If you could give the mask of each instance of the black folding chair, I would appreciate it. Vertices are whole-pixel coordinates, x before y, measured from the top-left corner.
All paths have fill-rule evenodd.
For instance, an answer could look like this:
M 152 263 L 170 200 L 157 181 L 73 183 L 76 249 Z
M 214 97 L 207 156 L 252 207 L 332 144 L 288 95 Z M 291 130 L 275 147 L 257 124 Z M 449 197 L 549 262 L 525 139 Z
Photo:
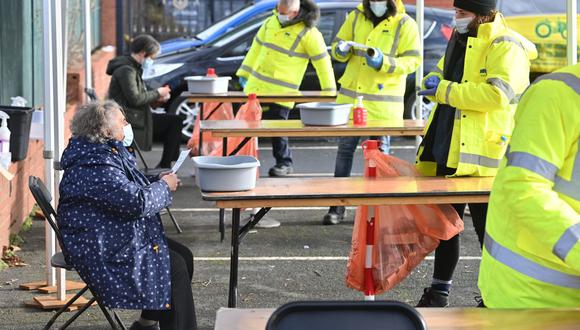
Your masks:
M 52 199 L 45 185 L 38 177 L 29 176 L 29 188 L 35 200 L 41 209 L 47 221 L 55 233 L 58 242 L 62 252 L 57 253 L 51 257 L 51 263 L 52 267 L 64 269 L 68 271 L 74 271 L 74 267 L 68 262 L 68 258 L 62 242 L 62 236 L 56 222 L 58 217 L 56 212 L 50 203 Z M 127 329 L 118 315 L 114 310 L 112 317 L 109 310 L 94 294 L 90 286 L 86 285 L 60 309 L 56 313 L 45 326 L 44 329 L 50 329 L 58 317 L 65 311 L 88 290 L 94 296 L 74 314 L 60 329 L 65 329 L 92 305 L 96 301 L 101 310 L 109 323 L 112 329 Z
M 133 141 L 131 148 L 135 151 L 144 167 L 140 170 L 147 176 L 157 177 L 160 173 L 172 170 L 168 168 L 150 168 L 145 160 L 141 151 L 136 141 Z M 91 88 L 85 88 L 84 90 L 88 97 L 90 101 L 94 101 L 98 100 L 95 89 Z M 183 232 L 176 220 L 168 206 L 166 211 L 174 225 L 178 233 L 182 233 Z
M 393 301 L 324 301 L 310 302 L 294 302 L 283 305 L 273 312 L 267 323 L 266 330 L 295 330 L 302 329 L 335 330 L 382 329 L 413 330 L 422 330 L 427 329 L 424 319 L 414 308 L 404 303 Z

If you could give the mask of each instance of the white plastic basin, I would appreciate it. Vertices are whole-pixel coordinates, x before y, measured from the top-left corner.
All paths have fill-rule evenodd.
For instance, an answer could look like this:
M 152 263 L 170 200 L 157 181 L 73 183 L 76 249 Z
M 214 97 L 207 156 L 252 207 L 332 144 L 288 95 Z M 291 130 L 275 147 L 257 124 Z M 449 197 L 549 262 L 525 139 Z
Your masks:
M 296 107 L 300 109 L 300 113 L 301 119 L 304 125 L 325 126 L 345 125 L 349 121 L 349 117 L 352 106 L 351 104 L 339 104 L 331 102 L 313 102 L 309 103 L 298 104 Z
M 194 76 L 191 76 L 183 78 L 187 81 L 188 87 L 188 91 L 194 93 L 212 94 L 225 93 L 228 91 L 228 83 L 231 77 L 216 77 Z
M 196 169 L 196 183 L 202 191 L 241 191 L 253 189 L 256 184 L 257 170 L 261 163 L 255 158 L 251 156 L 229 156 L 225 157 L 207 156 L 198 156 L 192 158 Z

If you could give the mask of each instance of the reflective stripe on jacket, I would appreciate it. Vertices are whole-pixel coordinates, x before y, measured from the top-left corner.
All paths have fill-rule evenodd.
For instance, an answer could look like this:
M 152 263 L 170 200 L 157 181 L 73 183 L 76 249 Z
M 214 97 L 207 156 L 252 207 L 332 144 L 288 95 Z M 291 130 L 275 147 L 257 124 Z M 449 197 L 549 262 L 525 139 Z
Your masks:
M 266 20 L 259 30 L 250 49 L 236 75 L 248 79 L 247 83 L 244 89 L 246 93 L 275 92 L 293 91 L 298 90 L 309 62 L 311 61 L 317 73 L 323 91 L 336 91 L 336 84 L 333 69 L 323 36 L 316 27 L 308 27 L 303 21 L 287 26 L 283 26 L 279 23 L 276 12 Z M 295 104 L 287 102 L 282 102 L 278 104 L 291 108 Z
M 580 64 L 541 77 L 526 91 L 515 117 L 515 127 L 509 149 L 495 180 L 490 200 L 483 256 L 479 276 L 479 284 L 486 306 L 500 308 L 580 307 L 580 121 Z
M 350 12 L 332 44 L 332 55 L 337 61 L 348 62 L 344 73 L 338 82 L 342 85 L 337 99 L 337 103 L 349 103 L 354 104 L 357 96 L 363 96 L 363 101 L 370 120 L 387 119 L 403 119 L 404 99 L 407 75 L 415 71 L 421 62 L 418 28 L 414 20 L 406 14 L 399 12 L 393 17 L 384 20 L 375 27 L 371 21 L 365 17 L 363 7 L 361 3 L 356 9 Z M 339 40 L 352 41 L 370 47 L 378 48 L 383 54 L 383 66 L 378 70 L 368 67 L 365 57 L 366 51 L 354 46 L 344 58 L 335 52 Z
M 536 56 L 535 46 L 508 28 L 501 14 L 497 14 L 494 21 L 480 26 L 476 38 L 468 37 L 462 83 L 452 82 L 444 79 L 443 71 L 447 69 L 446 56 L 439 61 L 438 70 L 426 76 L 437 75 L 442 79 L 432 100 L 440 104 L 448 104 L 456 109 L 454 124 L 446 167 L 457 169 L 455 176 L 495 176 L 509 141 L 513 127 L 513 117 L 520 96 L 529 84 L 529 75 L 530 59 Z M 436 162 L 421 161 L 420 157 L 424 148 L 420 145 L 417 157 L 417 167 L 423 175 L 436 175 Z M 430 116 L 425 132 L 429 130 L 434 115 L 438 108 L 436 107 Z

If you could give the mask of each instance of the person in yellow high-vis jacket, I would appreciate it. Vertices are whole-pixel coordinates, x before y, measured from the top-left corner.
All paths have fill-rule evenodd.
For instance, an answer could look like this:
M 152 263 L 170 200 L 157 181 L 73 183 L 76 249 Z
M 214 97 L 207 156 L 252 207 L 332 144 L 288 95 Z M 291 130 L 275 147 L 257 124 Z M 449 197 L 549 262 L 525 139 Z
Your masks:
M 540 77 L 526 92 L 521 101 L 515 116 L 515 127 L 509 147 L 495 180 L 490 199 L 483 254 L 479 276 L 479 285 L 485 305 L 491 308 L 525 308 L 580 307 L 580 63 Z
M 312 0 L 280 0 L 277 7 L 272 16 L 267 19 L 258 31 L 250 49 L 237 73 L 241 85 L 246 93 L 276 92 L 298 91 L 309 61 L 313 64 L 318 76 L 322 91 L 336 91 L 336 84 L 333 69 L 323 36 L 315 26 L 320 14 L 319 9 Z M 272 138 L 273 154 L 276 160 L 276 165 L 269 170 L 269 176 L 282 176 L 292 173 L 292 158 L 288 143 L 288 138 Z M 295 104 L 287 102 L 282 102 L 263 106 L 263 119 L 287 119 L 290 111 Z
M 383 1 L 364 1 L 350 12 L 332 44 L 332 56 L 338 61 L 347 63 L 345 71 L 339 81 L 341 85 L 336 102 L 356 105 L 357 96 L 362 96 L 364 106 L 367 111 L 368 120 L 403 120 L 404 98 L 407 75 L 415 71 L 421 63 L 419 36 L 417 25 L 413 19 L 404 13 L 402 2 L 393 0 Z M 359 141 L 359 137 L 343 137 L 339 139 L 334 177 L 350 177 L 354 153 Z M 332 206 L 322 220 L 324 225 L 338 224 L 344 217 L 345 208 Z M 380 149 L 388 154 L 388 138 L 382 137 L 383 143 Z M 376 56 L 369 55 L 367 48 L 371 49 Z
M 535 58 L 537 53 L 533 44 L 508 28 L 501 14 L 496 11 L 496 0 L 454 0 L 456 27 L 447 47 L 444 57 L 440 60 L 436 71 L 428 74 L 424 80 L 424 90 L 418 93 L 428 97 L 438 104 L 428 119 L 424 138 L 419 148 L 416 160 L 416 167 L 423 176 L 494 176 L 507 147 L 513 127 L 513 118 L 520 96 L 529 84 L 530 59 Z M 430 288 L 425 288 L 417 307 L 447 307 L 454 269 L 459 259 L 460 244 L 458 235 L 449 240 L 441 241 L 435 253 L 433 280 Z M 483 245 L 483 239 L 487 209 L 487 203 L 468 204 L 479 243 Z M 466 204 L 455 204 L 454 208 L 462 218 Z

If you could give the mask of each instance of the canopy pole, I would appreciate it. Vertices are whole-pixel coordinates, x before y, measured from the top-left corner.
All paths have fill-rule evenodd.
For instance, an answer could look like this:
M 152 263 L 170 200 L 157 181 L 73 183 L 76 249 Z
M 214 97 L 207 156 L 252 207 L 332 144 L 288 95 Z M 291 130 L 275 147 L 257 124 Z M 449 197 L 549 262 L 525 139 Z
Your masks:
M 85 88 L 90 89 L 92 88 L 92 72 L 91 49 L 92 40 L 91 29 L 91 0 L 84 0 L 84 31 L 85 35 L 84 46 L 84 53 L 85 75 Z M 88 94 L 85 93 L 86 102 L 90 101 Z
M 43 20 L 44 36 L 43 40 L 44 58 L 44 108 L 43 112 L 44 118 L 44 149 L 43 156 L 45 160 L 44 169 L 44 180 L 49 194 L 54 197 L 54 169 L 53 165 L 54 155 L 54 142 L 53 138 L 54 134 L 54 119 L 53 114 L 55 106 L 54 101 L 55 90 L 54 81 L 54 72 L 52 66 L 54 62 L 53 53 L 53 43 L 52 0 L 43 0 Z M 45 221 L 45 260 L 46 278 L 47 286 L 56 286 L 56 270 L 51 265 L 51 257 L 55 254 L 56 242 L 56 236 L 49 224 Z M 56 208 L 56 204 L 53 198 L 51 202 L 53 207 Z
M 567 0 L 567 65 L 573 65 L 577 63 L 577 55 L 578 57 L 577 48 L 578 33 L 577 14 L 578 9 L 577 4 L 577 0 Z
M 417 94 L 421 87 L 421 83 L 423 78 L 424 72 L 423 58 L 424 54 L 424 0 L 416 0 L 416 18 L 417 24 L 419 31 L 419 42 L 420 44 L 419 49 L 421 57 L 421 61 L 419 66 L 415 74 L 415 87 L 416 99 L 415 114 L 415 118 L 421 120 L 423 116 L 423 97 Z M 416 138 L 416 146 L 419 146 L 422 137 L 418 136 Z

